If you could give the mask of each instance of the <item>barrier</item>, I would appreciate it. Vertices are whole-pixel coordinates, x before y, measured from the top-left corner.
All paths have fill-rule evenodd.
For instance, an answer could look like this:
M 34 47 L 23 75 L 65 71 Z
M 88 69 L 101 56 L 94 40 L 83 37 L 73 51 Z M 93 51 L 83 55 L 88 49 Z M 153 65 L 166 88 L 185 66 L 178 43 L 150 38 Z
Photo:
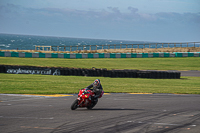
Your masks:
M 90 58 L 148 58 L 173 57 L 200 57 L 200 52 L 184 52 L 166 53 L 41 53 L 35 52 L 37 53 L 19 52 L 8 52 L 0 51 L 0 57 L 14 57 L 31 58 L 66 58 L 73 59 Z
M 116 44 L 92 45 L 87 45 L 69 46 L 41 46 L 35 45 L 35 50 L 40 51 L 71 51 L 69 52 L 76 51 L 93 50 L 113 49 L 125 49 L 130 48 L 134 49 L 139 48 L 137 49 L 152 48 L 170 48 L 177 47 L 181 48 L 188 47 L 200 47 L 200 42 L 183 42 L 177 43 L 178 42 L 174 43 L 154 43 L 136 44 Z
M 61 75 L 60 72 L 60 68 L 51 68 L 43 67 L 27 66 L 20 66 L 4 65 L 0 65 L 0 73 L 4 73 L 17 74 L 35 74 L 50 75 Z
M 126 69 L 122 70 L 118 70 L 112 69 L 114 70 L 100 69 L 94 68 L 90 69 L 80 68 L 71 68 L 51 67 L 46 67 L 26 66 L 22 66 L 4 65 L 0 65 L 0 73 L 20 74 L 32 74 L 51 75 L 56 75 L 75 76 L 88 76 L 103 77 L 122 78 L 144 78 L 163 79 L 180 79 L 180 72 L 162 71 L 153 71 L 151 70 L 145 71 Z

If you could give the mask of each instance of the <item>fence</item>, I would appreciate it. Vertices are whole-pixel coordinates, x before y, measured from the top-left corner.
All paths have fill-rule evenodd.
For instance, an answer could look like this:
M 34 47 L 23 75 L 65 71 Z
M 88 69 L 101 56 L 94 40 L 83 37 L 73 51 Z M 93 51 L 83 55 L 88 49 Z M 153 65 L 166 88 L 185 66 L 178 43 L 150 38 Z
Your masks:
M 134 49 L 139 48 L 137 49 L 152 48 L 156 48 L 154 49 L 161 48 L 165 48 L 182 47 L 200 47 L 200 42 L 187 42 L 183 43 L 158 43 L 140 44 L 116 44 L 98 45 L 88 45 L 66 46 L 37 46 L 36 44 L 35 49 L 37 51 L 68 51 L 72 52 L 73 51 L 90 50 L 94 50 L 109 49 L 125 49 L 130 48 Z

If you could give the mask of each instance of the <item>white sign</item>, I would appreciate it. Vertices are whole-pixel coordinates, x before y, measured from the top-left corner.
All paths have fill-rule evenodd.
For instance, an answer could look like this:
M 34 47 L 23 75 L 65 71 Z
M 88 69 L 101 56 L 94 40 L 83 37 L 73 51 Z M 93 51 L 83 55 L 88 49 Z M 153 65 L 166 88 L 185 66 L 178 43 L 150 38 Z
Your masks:
M 53 73 L 51 69 L 43 70 L 29 70 L 23 69 L 17 68 L 19 69 L 7 69 L 7 73 L 16 74 L 35 74 L 50 75 L 60 75 L 60 70 L 58 69 L 56 69 Z

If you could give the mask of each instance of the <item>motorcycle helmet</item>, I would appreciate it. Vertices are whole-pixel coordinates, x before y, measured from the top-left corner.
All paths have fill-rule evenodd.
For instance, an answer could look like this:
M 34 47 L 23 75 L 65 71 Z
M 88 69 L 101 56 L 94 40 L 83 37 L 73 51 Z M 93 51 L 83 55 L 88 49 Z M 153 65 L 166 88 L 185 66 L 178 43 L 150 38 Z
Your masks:
M 93 84 L 97 87 L 100 87 L 100 83 L 101 84 L 99 79 L 96 79 Z

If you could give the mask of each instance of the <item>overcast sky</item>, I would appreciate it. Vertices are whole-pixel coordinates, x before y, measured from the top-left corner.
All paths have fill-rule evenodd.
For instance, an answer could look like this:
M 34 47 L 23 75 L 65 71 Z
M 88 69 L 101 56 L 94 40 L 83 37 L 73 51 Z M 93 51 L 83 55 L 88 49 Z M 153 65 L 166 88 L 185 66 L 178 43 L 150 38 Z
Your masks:
M 22 34 L 29 35 L 57 36 L 64 37 L 91 38 L 100 39 L 113 39 L 122 40 L 143 41 L 168 42 L 177 42 L 200 41 L 200 0 L 0 0 L 0 33 Z

